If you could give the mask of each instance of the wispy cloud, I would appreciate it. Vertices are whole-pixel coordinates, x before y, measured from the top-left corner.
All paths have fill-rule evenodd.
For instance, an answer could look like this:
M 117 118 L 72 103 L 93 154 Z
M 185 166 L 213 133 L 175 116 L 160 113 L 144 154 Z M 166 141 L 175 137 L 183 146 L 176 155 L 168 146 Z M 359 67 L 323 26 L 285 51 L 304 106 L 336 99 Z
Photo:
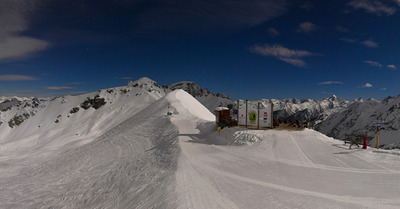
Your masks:
M 7 0 L 9 1 L 2 1 L 0 5 L 0 50 L 0 61 L 16 59 L 25 57 L 31 55 L 48 47 L 50 45 L 46 41 L 25 35 L 21 35 L 21 33 L 29 29 L 29 24 L 30 16 L 36 9 L 36 5 L 42 1 L 40 0 L 25 0 L 13 1 Z
M 360 41 L 358 40 L 345 37 L 343 37 L 339 39 L 345 42 L 353 44 L 353 43 L 357 43 L 365 46 L 371 48 L 376 48 L 380 46 L 375 42 L 370 39 L 364 41 Z
M 297 30 L 297 32 L 308 33 L 310 33 L 316 29 L 317 27 L 316 25 L 312 23 L 307 21 L 308 22 L 304 22 L 300 24 Z
M 383 65 L 378 62 L 374 61 L 367 60 L 365 61 L 364 62 L 370 65 L 375 67 L 382 68 Z
M 337 84 L 341 84 L 341 85 L 345 83 L 338 81 L 327 81 L 325 82 L 321 82 L 317 84 L 320 85 L 326 85 Z
M 321 91 L 320 92 L 320 93 L 328 95 L 333 95 L 335 94 L 331 92 Z
M 339 39 L 341 40 L 348 43 L 355 43 L 358 41 L 353 39 L 352 39 L 344 37 Z
M 354 8 L 355 9 L 361 9 L 369 13 L 374 14 L 380 16 L 384 14 L 389 16 L 395 14 L 396 10 L 396 8 L 382 3 L 382 2 L 375 0 L 351 0 L 347 5 Z
M 278 30 L 272 27 L 268 28 L 268 33 L 272 36 L 278 36 L 280 34 Z
M 37 80 L 39 79 L 30 76 L 22 75 L 15 75 L 11 74 L 9 75 L 0 75 L 0 80 L 5 81 L 26 81 L 33 80 Z
M 396 70 L 396 66 L 392 64 L 388 65 L 387 64 L 385 69 L 384 65 L 378 62 L 369 60 L 365 60 L 364 63 L 366 63 L 374 67 L 378 67 L 379 69 L 390 70 Z
M 388 90 L 386 89 L 388 88 L 382 88 L 379 90 L 384 91 Z
M 45 87 L 46 89 L 51 90 L 61 90 L 72 89 L 76 89 L 73 87 L 59 86 L 53 86 L 51 87 Z
M 378 44 L 375 42 L 371 40 L 367 40 L 362 42 L 361 43 L 361 44 L 367 47 L 374 48 L 378 47 Z
M 373 85 L 369 83 L 367 83 L 362 86 L 360 87 L 365 88 L 369 88 L 373 87 Z
M 294 50 L 286 48 L 280 45 L 271 45 L 273 46 L 267 45 L 256 45 L 252 47 L 251 46 L 250 51 L 253 53 L 259 54 L 265 56 L 271 56 L 276 58 L 280 60 L 298 67 L 306 67 L 306 62 L 300 58 L 315 56 L 320 56 L 320 54 L 318 54 L 303 50 Z
M 394 70 L 396 69 L 396 66 L 392 64 L 391 65 L 387 65 L 387 68 Z
M 134 78 L 132 77 L 121 77 L 120 79 L 126 80 L 130 80 Z

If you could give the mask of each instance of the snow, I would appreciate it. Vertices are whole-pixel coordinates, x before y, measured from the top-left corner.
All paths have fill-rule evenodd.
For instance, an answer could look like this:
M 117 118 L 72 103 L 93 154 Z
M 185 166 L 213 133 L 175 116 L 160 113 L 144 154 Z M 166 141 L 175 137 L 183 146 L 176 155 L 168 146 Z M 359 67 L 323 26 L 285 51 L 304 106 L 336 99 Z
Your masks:
M 25 121 L 18 127 L 10 128 L 6 122 L 0 126 L 0 162 L 10 166 L 0 166 L 0 177 L 13 175 L 19 172 L 24 166 L 43 162 L 56 156 L 63 152 L 83 145 L 90 142 L 105 133 L 112 128 L 131 117 L 147 106 L 160 98 L 158 95 L 140 88 L 126 87 L 118 87 L 114 88 L 77 96 L 68 96 L 56 98 L 52 100 L 44 101 L 36 108 L 31 105 L 24 108 L 14 107 L 10 110 L 6 112 L 1 112 L 0 117 L 3 121 L 8 121 L 16 115 L 25 113 L 30 115 L 29 119 Z M 98 109 L 90 108 L 85 110 L 79 106 L 87 97 L 93 97 L 98 94 L 108 103 Z M 73 114 L 69 112 L 75 107 L 79 107 L 79 111 Z
M 229 110 L 229 108 L 225 107 L 219 107 L 215 108 L 215 112 L 216 111 Z
M 168 97 L 171 101 L 172 105 L 176 108 L 177 108 L 177 111 L 185 115 L 188 115 L 188 113 L 193 116 L 207 121 L 215 121 L 215 116 L 197 100 L 190 95 L 186 92 L 184 90 L 178 89 L 168 95 Z
M 380 135 L 379 144 L 383 146 L 383 148 L 396 148 L 400 147 L 400 119 L 399 121 L 400 113 L 400 96 L 396 97 L 390 97 L 381 102 L 373 99 L 367 100 L 369 101 L 355 103 L 351 105 L 343 111 L 333 115 L 317 126 L 317 130 L 323 133 L 336 138 L 341 139 L 345 138 L 345 134 L 355 134 L 366 135 L 369 141 L 369 146 L 376 147 L 376 127 L 373 127 L 373 123 L 380 122 L 387 122 L 389 126 L 380 131 Z
M 237 127 L 224 129 L 218 134 L 214 120 L 215 116 L 197 100 L 183 90 L 175 90 L 160 98 L 162 90 L 145 80 L 131 86 L 116 88 L 114 92 L 100 91 L 100 95 L 106 99 L 107 104 L 97 109 L 80 110 L 68 118 L 70 108 L 77 106 L 83 98 L 73 97 L 59 98 L 40 108 L 31 110 L 36 112 L 29 120 L 34 119 L 41 124 L 41 128 L 31 129 L 27 121 L 17 128 L 27 133 L 15 133 L 12 129 L 6 130 L 13 138 L 2 138 L 0 161 L 0 208 L 201 208 L 400 208 L 398 193 L 400 186 L 400 152 L 372 149 L 364 150 L 357 148 L 349 149 L 343 142 L 309 129 L 298 131 L 266 130 L 249 130 Z M 44 142 L 36 143 L 38 138 L 30 137 L 31 133 L 43 137 Z M 60 123 L 53 123 L 60 111 L 62 116 Z M 95 93 L 81 96 L 93 97 Z M 123 89 L 131 90 L 126 93 L 121 93 Z

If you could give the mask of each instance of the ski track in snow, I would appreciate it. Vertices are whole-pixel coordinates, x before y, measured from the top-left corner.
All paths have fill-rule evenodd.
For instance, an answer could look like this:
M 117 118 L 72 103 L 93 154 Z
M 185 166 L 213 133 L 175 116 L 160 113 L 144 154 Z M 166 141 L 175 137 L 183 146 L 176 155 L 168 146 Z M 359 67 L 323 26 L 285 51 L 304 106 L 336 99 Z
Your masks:
M 270 143 L 266 146 L 259 145 L 260 148 L 253 148 L 225 146 L 219 146 L 201 143 L 205 140 L 196 128 L 196 120 L 192 118 L 175 117 L 172 122 L 178 127 L 180 134 L 179 140 L 182 151 L 179 161 L 176 177 L 177 181 L 177 191 L 181 208 L 398 208 L 400 200 L 396 194 L 400 186 L 400 172 L 380 165 L 372 160 L 363 160 L 356 150 L 346 150 L 313 136 L 298 138 L 291 132 L 283 132 L 267 131 L 280 135 L 279 140 L 273 139 L 274 149 Z
M 241 138 L 230 138 L 225 134 L 232 130 L 224 129 L 220 137 L 215 130 L 204 131 L 214 123 L 212 114 L 192 97 L 180 89 L 155 102 L 132 117 L 89 143 L 65 152 L 41 164 L 28 166 L 19 174 L 0 178 L 0 209 L 17 208 L 157 208 L 202 209 L 219 208 L 226 209 L 247 208 L 399 208 L 400 174 L 399 156 L 375 152 L 374 150 L 348 149 L 339 142 L 311 130 L 297 131 L 258 131 L 242 130 L 244 134 L 239 135 L 250 141 L 252 136 L 257 138 L 251 146 L 224 146 L 214 142 L 230 140 L 240 142 Z M 165 116 L 168 111 L 174 112 L 173 116 Z
M 62 154 L 56 158 L 37 167 L 24 170 L 23 174 L 11 178 L 0 179 L 0 184 L 2 188 L 0 192 L 0 208 L 176 208 L 167 201 L 174 192 L 169 191 L 170 184 L 172 184 L 176 167 L 176 160 L 178 149 L 176 142 L 177 131 L 166 116 L 158 118 L 147 118 L 140 115 L 126 121 L 99 138 L 90 143 L 68 152 Z

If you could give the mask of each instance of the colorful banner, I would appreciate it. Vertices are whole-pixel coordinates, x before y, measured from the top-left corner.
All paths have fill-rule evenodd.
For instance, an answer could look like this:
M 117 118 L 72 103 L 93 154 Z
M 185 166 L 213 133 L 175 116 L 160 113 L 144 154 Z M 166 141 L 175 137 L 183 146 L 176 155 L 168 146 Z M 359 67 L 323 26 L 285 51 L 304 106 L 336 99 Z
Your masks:
M 248 108 L 247 115 L 247 125 L 253 126 L 257 126 L 258 113 L 257 109 L 253 108 Z
M 251 104 L 253 105 L 247 104 L 247 112 L 246 109 L 246 102 L 239 102 L 238 113 L 238 124 L 244 126 L 244 125 L 260 127 L 272 127 L 272 116 L 273 110 L 272 105 L 264 105 L 260 103 L 259 108 L 256 107 L 259 105 Z
M 262 127 L 272 127 L 272 105 L 267 105 L 261 108 L 261 106 L 259 110 L 260 115 L 259 120 L 259 126 Z

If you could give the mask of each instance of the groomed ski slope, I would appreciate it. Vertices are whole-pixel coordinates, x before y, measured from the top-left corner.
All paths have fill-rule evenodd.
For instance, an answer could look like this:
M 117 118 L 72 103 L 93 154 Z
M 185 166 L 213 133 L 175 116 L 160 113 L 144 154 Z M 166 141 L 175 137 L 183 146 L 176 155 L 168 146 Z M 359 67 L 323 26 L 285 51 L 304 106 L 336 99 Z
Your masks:
M 182 90 L 176 90 L 148 106 L 135 115 L 89 143 L 64 152 L 46 162 L 26 167 L 17 175 L 0 178 L 0 208 L 231 208 L 400 208 L 400 199 L 398 193 L 400 189 L 400 156 L 371 149 L 367 150 L 355 149 L 350 150 L 339 141 L 332 139 L 312 130 L 296 131 L 254 131 L 237 128 L 223 129 L 220 137 L 215 129 L 214 116 L 194 98 Z M 244 146 L 230 146 L 226 144 L 244 144 Z M 167 111 L 173 112 L 172 116 L 167 116 Z
M 377 153 L 373 150 L 349 149 L 340 141 L 334 140 L 312 130 L 296 131 L 241 131 L 234 133 L 228 129 L 223 130 L 220 137 L 217 132 L 199 131 L 205 127 L 204 120 L 214 121 L 214 116 L 200 107 L 195 107 L 196 113 L 191 116 L 186 108 L 177 107 L 177 111 L 186 113 L 173 116 L 172 121 L 178 128 L 180 134 L 179 143 L 182 152 L 178 161 L 178 170 L 176 174 L 176 188 L 179 208 L 224 208 L 228 209 L 239 208 L 400 208 L 400 202 L 399 194 L 400 188 L 400 156 L 386 153 Z M 230 143 L 241 141 L 244 143 L 252 141 L 257 143 L 250 146 L 222 146 L 213 144 Z M 194 102 L 184 97 L 183 92 L 176 95 L 182 104 Z M 201 114 L 201 118 L 196 117 Z

